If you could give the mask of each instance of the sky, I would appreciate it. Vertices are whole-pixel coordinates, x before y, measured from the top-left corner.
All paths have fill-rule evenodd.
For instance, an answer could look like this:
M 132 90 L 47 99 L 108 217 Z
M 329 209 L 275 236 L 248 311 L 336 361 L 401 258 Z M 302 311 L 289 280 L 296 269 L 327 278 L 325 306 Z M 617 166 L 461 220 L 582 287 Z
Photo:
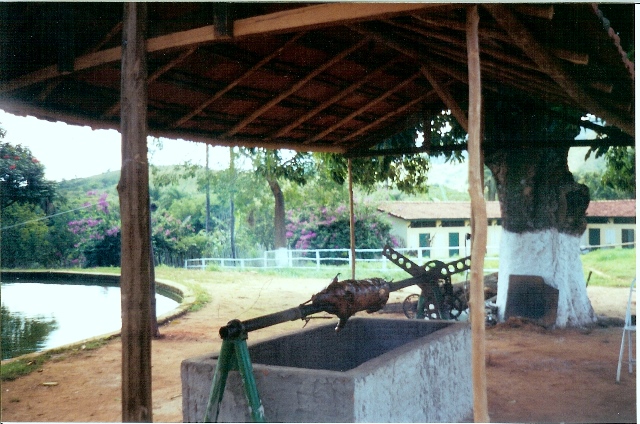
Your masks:
M 120 170 L 121 164 L 121 140 L 119 132 L 112 130 L 93 130 L 86 126 L 82 127 L 58 122 L 51 122 L 29 117 L 15 116 L 0 110 L 0 127 L 6 130 L 5 141 L 15 145 L 19 144 L 30 149 L 32 153 L 45 167 L 45 179 L 57 181 L 88 177 L 110 171 Z M 150 163 L 157 166 L 179 164 L 189 161 L 195 164 L 205 165 L 205 153 L 206 149 L 204 144 L 180 140 L 162 139 L 162 149 L 156 148 L 149 138 Z M 210 147 L 210 168 L 215 169 L 227 168 L 229 163 L 229 151 L 227 147 Z
M 58 181 L 89 177 L 110 171 L 119 170 L 121 166 L 120 134 L 114 130 L 93 130 L 86 126 L 69 125 L 61 122 L 51 122 L 29 117 L 15 116 L 0 110 L 0 127 L 5 129 L 7 133 L 4 140 L 14 145 L 21 144 L 30 149 L 32 153 L 45 167 L 45 179 Z M 151 164 L 158 166 L 180 164 L 190 160 L 193 164 L 205 165 L 205 144 L 179 140 L 162 139 L 162 149 L 155 146 L 150 137 L 149 142 L 149 159 Z M 447 185 L 460 190 L 466 191 L 466 179 L 462 177 L 458 178 L 450 168 L 450 164 L 440 164 L 447 168 L 447 172 L 439 172 L 438 162 L 434 161 L 432 171 L 429 176 L 431 183 Z M 211 169 L 226 169 L 229 164 L 229 152 L 227 147 L 214 147 L 209 149 Z M 592 138 L 593 132 L 584 130 L 577 138 Z M 574 173 L 573 167 L 570 163 L 570 170 Z M 459 165 L 466 168 L 466 163 Z

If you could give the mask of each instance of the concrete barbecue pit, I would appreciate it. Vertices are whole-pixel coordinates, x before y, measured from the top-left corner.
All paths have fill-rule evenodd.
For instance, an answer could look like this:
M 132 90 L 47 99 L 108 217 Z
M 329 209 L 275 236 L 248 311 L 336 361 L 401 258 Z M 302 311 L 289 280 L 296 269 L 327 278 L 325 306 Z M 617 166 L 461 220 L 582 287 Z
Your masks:
M 453 422 L 470 419 L 472 415 L 471 338 L 469 324 L 446 321 L 373 318 L 352 318 L 341 332 L 335 333 L 333 323 L 286 334 L 248 346 L 256 381 L 267 421 L 281 422 Z M 202 421 L 210 391 L 217 360 L 216 354 L 185 359 L 182 364 L 183 420 L 187 422 Z M 238 372 L 230 372 L 220 410 L 219 422 L 249 422 L 251 417 Z

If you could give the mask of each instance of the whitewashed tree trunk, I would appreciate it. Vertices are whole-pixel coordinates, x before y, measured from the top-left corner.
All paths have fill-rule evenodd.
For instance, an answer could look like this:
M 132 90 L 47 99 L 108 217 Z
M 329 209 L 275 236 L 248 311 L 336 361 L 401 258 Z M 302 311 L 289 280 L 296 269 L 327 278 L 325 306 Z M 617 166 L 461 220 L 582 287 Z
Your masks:
M 503 321 L 507 297 L 507 293 L 510 275 L 534 275 L 542 277 L 547 284 L 559 290 L 556 327 L 579 327 L 593 324 L 597 319 L 587 295 L 586 286 L 579 254 L 579 247 L 580 237 L 561 233 L 554 229 L 548 229 L 536 232 L 514 233 L 503 229 L 500 248 L 500 260 L 498 284 L 497 304 L 499 309 L 499 319 Z
M 501 240 L 497 305 L 499 309 L 498 318 L 503 321 L 507 300 L 510 275 L 533 275 L 542 277 L 546 284 L 559 290 L 556 327 L 579 327 L 593 324 L 596 318 L 587 295 L 581 261 L 579 255 L 579 238 L 586 228 L 586 211 L 589 201 L 588 187 L 575 182 L 567 166 L 567 148 L 534 148 L 530 149 L 506 149 L 485 152 L 486 162 L 496 179 L 501 209 L 503 233 Z

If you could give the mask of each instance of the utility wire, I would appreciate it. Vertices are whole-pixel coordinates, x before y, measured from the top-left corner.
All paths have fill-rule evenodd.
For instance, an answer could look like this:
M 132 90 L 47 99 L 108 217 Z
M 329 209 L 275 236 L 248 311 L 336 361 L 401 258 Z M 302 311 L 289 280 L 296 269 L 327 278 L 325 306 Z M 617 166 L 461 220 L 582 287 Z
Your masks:
M 26 221 L 16 224 L 5 227 L 0 228 L 0 232 L 1 231 L 25 225 L 29 223 L 35 222 L 51 218 L 57 216 L 76 211 L 88 208 L 96 205 L 99 203 L 95 203 L 87 205 L 74 209 L 57 213 L 43 217 Z

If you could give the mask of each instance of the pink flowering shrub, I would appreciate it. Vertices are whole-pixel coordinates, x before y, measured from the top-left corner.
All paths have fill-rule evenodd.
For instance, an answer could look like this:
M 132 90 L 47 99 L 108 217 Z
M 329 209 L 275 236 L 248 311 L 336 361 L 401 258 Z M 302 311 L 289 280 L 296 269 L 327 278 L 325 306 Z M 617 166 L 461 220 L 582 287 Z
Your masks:
M 317 212 L 305 210 L 288 211 L 286 233 L 290 248 L 295 249 L 339 249 L 350 248 L 350 238 L 349 213 L 345 206 L 340 206 L 333 210 L 323 207 Z M 390 235 L 390 225 L 382 220 L 382 215 L 378 213 L 372 208 L 365 207 L 355 213 L 355 230 L 356 248 L 382 248 L 386 243 L 397 248 L 398 244 L 396 239 Z

